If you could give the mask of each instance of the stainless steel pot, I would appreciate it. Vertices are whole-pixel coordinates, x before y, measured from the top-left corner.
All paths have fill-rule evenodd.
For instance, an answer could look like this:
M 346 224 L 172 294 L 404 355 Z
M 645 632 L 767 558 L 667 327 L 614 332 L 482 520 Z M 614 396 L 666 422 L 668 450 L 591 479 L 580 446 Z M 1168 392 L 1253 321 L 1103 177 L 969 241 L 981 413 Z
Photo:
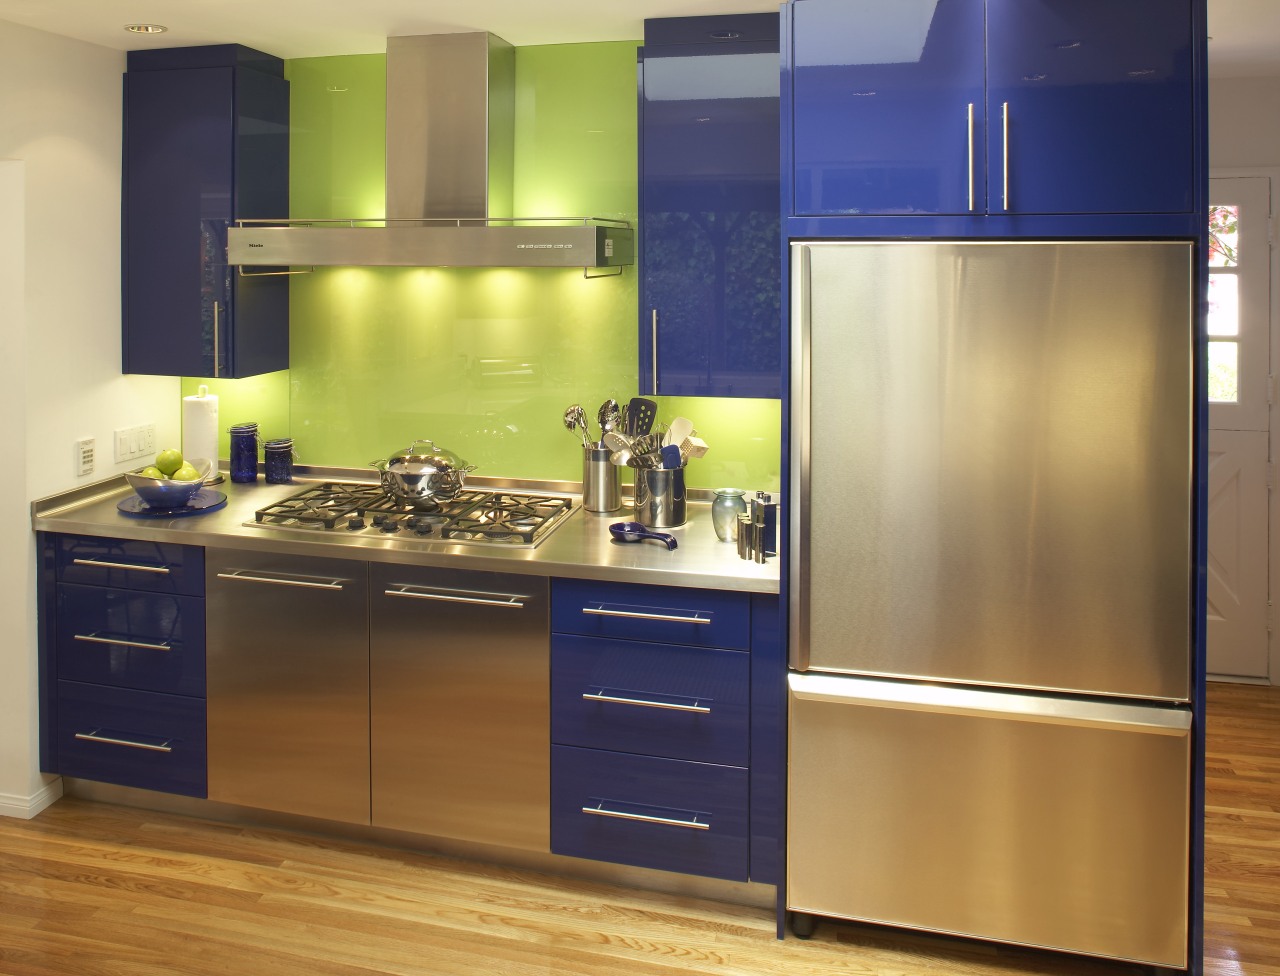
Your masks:
M 440 503 L 456 496 L 463 486 L 466 474 L 476 469 L 453 452 L 438 447 L 430 440 L 417 440 L 406 449 L 386 459 L 369 462 L 380 471 L 382 488 L 391 497 L 416 509 L 427 511 L 435 509 Z

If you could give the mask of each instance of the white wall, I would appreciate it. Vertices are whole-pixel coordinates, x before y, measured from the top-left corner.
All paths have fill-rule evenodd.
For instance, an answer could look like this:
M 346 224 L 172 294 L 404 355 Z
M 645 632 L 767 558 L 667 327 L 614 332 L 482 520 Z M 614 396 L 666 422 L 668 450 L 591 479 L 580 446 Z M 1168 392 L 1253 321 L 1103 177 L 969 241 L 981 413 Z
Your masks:
M 1211 78 L 1209 88 L 1210 170 L 1270 167 L 1280 165 L 1280 84 L 1280 78 Z
M 56 794 L 56 786 L 38 772 L 34 533 L 30 528 L 29 501 L 128 469 L 111 461 L 112 430 L 154 421 L 159 442 L 178 443 L 180 422 L 179 380 L 168 377 L 125 376 L 120 373 L 120 148 L 123 53 L 0 21 L 0 89 L 5 93 L 0 118 L 0 384 L 0 414 L 6 476 L 0 484 L 0 620 L 8 621 L 0 638 L 0 814 L 29 816 Z M 94 475 L 77 478 L 73 465 L 74 441 L 87 435 L 96 438 L 98 461 Z

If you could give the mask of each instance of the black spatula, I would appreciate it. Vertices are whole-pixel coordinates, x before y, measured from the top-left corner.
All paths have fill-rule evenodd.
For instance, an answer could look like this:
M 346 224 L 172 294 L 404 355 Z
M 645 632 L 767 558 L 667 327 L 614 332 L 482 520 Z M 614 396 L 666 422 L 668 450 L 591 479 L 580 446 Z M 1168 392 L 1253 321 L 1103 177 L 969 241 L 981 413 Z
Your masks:
M 628 435 L 635 436 L 649 433 L 656 418 L 657 405 L 655 401 L 640 397 L 634 397 L 628 403 L 626 413 L 626 424 L 625 431 Z

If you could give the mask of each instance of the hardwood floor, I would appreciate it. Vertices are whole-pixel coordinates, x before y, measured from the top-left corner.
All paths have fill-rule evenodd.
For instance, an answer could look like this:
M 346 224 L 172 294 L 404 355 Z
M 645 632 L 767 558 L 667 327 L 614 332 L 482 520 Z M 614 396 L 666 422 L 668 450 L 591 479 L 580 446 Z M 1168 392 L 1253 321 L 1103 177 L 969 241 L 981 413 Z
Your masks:
M 1206 767 L 1205 940 L 1205 973 L 1214 976 L 1273 976 L 1280 973 L 1280 688 L 1212 683 L 1208 690 Z
M 564 976 L 721 974 L 725 976 L 851 974 L 862 976 L 1017 976 L 1021 974 L 1131 974 L 1146 969 L 848 924 L 821 924 L 813 939 L 776 941 L 772 912 L 292 833 L 221 824 L 65 798 L 31 822 L 0 818 L 0 972 L 6 976 L 156 976 L 427 974 L 431 976 Z M 1215 685 L 1210 689 L 1205 972 L 1214 976 L 1280 976 L 1280 688 Z

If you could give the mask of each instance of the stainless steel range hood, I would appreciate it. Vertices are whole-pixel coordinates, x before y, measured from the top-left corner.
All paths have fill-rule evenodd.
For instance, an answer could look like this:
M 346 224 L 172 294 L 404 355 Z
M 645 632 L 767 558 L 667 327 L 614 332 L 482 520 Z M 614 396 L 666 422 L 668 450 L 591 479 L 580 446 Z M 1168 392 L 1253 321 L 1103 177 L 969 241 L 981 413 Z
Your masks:
M 482 32 L 388 38 L 387 56 L 386 220 L 241 220 L 228 229 L 228 260 L 231 265 L 279 267 L 294 266 L 622 267 L 633 263 L 633 230 L 625 221 L 591 217 L 512 218 L 514 135 L 514 47 L 495 35 Z

